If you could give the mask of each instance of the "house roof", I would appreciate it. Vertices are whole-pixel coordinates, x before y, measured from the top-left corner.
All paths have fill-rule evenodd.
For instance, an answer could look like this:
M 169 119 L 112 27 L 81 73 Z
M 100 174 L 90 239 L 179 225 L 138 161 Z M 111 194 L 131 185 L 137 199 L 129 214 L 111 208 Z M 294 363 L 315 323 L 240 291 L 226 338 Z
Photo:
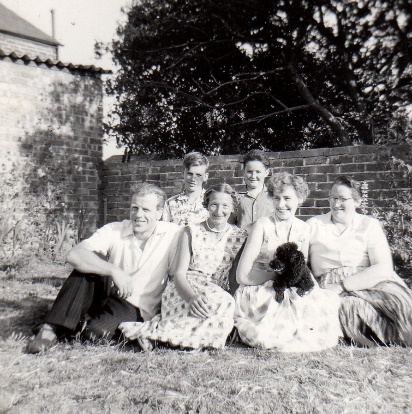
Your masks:
M 22 61 L 26 63 L 31 62 L 37 65 L 41 65 L 43 64 L 49 67 L 55 67 L 59 69 L 65 69 L 78 71 L 89 72 L 100 74 L 112 74 L 112 71 L 100 68 L 93 65 L 76 65 L 69 63 L 65 63 L 59 60 L 46 59 L 38 57 L 31 57 L 26 54 L 17 54 L 14 52 L 9 53 L 4 51 L 0 48 L 0 60 L 7 58 L 13 61 Z
M 36 41 L 38 42 L 56 46 L 61 44 L 57 40 L 43 32 L 1 4 L 0 5 L 0 32 Z

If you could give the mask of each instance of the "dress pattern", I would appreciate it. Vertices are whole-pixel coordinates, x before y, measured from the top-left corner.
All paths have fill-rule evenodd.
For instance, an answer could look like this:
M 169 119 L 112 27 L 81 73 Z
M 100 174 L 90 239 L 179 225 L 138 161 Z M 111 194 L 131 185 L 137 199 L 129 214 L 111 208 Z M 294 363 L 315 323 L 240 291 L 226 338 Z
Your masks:
M 344 292 L 339 315 L 344 335 L 360 346 L 372 347 L 378 344 L 388 345 L 393 344 L 412 345 L 412 297 L 411 290 L 401 281 L 386 280 L 379 283 L 372 288 L 356 291 Z M 319 283 L 322 288 L 331 283 L 337 283 L 365 269 L 367 267 L 342 267 L 331 270 L 319 277 Z
M 273 349 L 280 352 L 309 352 L 318 351 L 336 346 L 342 333 L 340 328 L 338 314 L 340 302 L 339 297 L 336 293 L 319 288 L 316 283 L 314 288 L 302 297 L 296 293 L 296 288 L 290 288 L 285 290 L 283 301 L 279 304 L 276 300 L 276 293 L 273 288 L 273 281 L 267 281 L 261 286 L 247 286 L 240 292 L 236 294 L 236 326 L 243 342 L 252 347 L 267 349 Z
M 207 219 L 209 215 L 208 210 L 203 205 L 203 200 L 205 191 L 204 188 L 199 196 L 193 203 L 189 203 L 189 197 L 183 192 L 168 199 L 166 202 L 162 218 L 162 220 L 172 222 L 182 227 L 194 223 L 200 223 Z
M 200 224 L 192 224 L 187 227 L 190 233 L 191 239 L 192 256 L 187 275 L 187 279 L 195 292 L 204 294 L 208 299 L 212 316 L 204 319 L 195 317 L 190 314 L 189 304 L 180 297 L 173 280 L 169 282 L 162 296 L 161 314 L 157 315 L 150 321 L 142 323 L 136 322 L 123 322 L 119 327 L 127 338 L 131 339 L 146 338 L 179 347 L 192 349 L 207 348 L 223 348 L 227 338 L 233 327 L 234 299 L 228 292 L 229 287 L 228 274 L 234 258 L 241 247 L 246 237 L 246 231 L 230 225 L 226 232 L 219 241 Z
M 240 286 L 235 295 L 235 324 L 242 342 L 252 347 L 267 349 L 274 349 L 281 352 L 304 352 L 317 351 L 336 346 L 342 333 L 340 328 L 338 314 L 340 303 L 339 297 L 336 293 L 320 289 L 316 282 L 314 289 L 302 297 L 297 294 L 295 288 L 286 289 L 284 299 L 280 304 L 276 300 L 276 293 L 273 288 L 273 281 L 269 280 L 262 285 Z M 288 235 L 277 234 L 276 223 L 272 218 L 263 218 L 259 220 L 264 227 L 264 238 L 260 252 L 253 265 L 251 274 L 259 272 L 263 274 L 273 276 L 273 271 L 267 266 L 276 249 L 279 245 L 288 241 L 296 243 L 301 251 L 306 255 L 310 236 L 309 225 L 295 217 Z

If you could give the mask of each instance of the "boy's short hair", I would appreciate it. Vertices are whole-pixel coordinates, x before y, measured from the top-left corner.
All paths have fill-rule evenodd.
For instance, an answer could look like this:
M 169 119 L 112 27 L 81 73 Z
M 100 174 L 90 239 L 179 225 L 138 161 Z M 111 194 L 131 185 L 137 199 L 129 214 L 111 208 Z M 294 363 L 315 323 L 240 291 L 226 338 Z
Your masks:
M 242 162 L 243 166 L 244 169 L 245 167 L 247 162 L 252 161 L 259 161 L 264 165 L 266 169 L 269 169 L 270 165 L 269 159 L 266 156 L 264 151 L 258 150 L 255 149 L 250 151 L 244 155 Z
M 207 171 L 209 167 L 209 160 L 204 155 L 199 152 L 192 152 L 187 154 L 186 154 L 183 160 L 183 164 L 185 169 L 188 169 L 193 166 L 205 166 Z

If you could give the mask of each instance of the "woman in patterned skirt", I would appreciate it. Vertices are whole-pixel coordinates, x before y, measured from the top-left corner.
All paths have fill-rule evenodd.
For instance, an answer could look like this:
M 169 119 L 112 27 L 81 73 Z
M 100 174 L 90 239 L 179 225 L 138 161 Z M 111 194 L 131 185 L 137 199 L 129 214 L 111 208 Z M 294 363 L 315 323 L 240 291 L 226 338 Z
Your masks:
M 329 198 L 330 209 L 329 213 L 311 218 L 308 222 L 311 227 L 309 258 L 312 270 L 321 287 L 339 293 L 342 298 L 342 303 L 339 314 L 342 327 L 345 337 L 357 345 L 370 347 L 377 345 L 396 343 L 406 345 L 412 345 L 412 292 L 394 272 L 390 250 L 386 238 L 378 220 L 357 213 L 355 209 L 361 205 L 360 183 L 348 177 L 342 176 L 337 178 L 332 186 Z
M 268 192 L 273 201 L 274 213 L 269 217 L 260 218 L 254 225 L 248 238 L 237 269 L 237 278 L 240 286 L 235 295 L 235 323 L 242 341 L 249 346 L 266 349 L 272 349 L 283 352 L 302 352 L 317 351 L 337 345 L 341 333 L 338 316 L 340 300 L 338 295 L 332 292 L 325 291 L 315 284 L 314 288 L 303 296 L 297 294 L 296 288 L 286 289 L 283 301 L 278 303 L 273 285 L 275 274 L 268 266 L 278 246 L 287 242 L 295 242 L 306 259 L 308 254 L 310 231 L 309 225 L 294 216 L 299 205 L 304 202 L 309 192 L 307 184 L 301 177 L 284 172 L 273 174 L 268 183 Z
M 228 274 L 234 259 L 246 237 L 246 231 L 232 225 L 227 222 L 237 203 L 237 193 L 227 184 L 220 184 L 205 191 L 204 204 L 209 212 L 209 218 L 199 224 L 190 224 L 182 230 L 177 256 L 177 262 L 173 280 L 169 281 L 162 297 L 161 313 L 149 322 L 140 323 L 132 322 L 122 323 L 119 328 L 128 339 L 137 339 L 143 350 L 150 350 L 155 340 L 176 347 L 191 349 L 213 348 L 218 349 L 224 347 L 226 340 L 233 327 L 234 299 L 229 293 Z

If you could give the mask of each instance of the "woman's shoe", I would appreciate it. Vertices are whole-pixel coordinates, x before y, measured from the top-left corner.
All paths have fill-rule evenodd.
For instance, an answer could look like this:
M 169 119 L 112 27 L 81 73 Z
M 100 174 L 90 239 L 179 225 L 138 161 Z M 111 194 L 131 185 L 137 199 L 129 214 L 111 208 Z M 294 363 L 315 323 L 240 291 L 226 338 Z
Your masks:
M 138 338 L 137 341 L 140 347 L 143 352 L 151 352 L 155 347 L 155 342 L 150 340 L 146 338 Z
M 57 336 L 52 326 L 47 324 L 43 324 L 38 333 L 27 345 L 27 353 L 35 354 L 48 351 L 57 341 Z

